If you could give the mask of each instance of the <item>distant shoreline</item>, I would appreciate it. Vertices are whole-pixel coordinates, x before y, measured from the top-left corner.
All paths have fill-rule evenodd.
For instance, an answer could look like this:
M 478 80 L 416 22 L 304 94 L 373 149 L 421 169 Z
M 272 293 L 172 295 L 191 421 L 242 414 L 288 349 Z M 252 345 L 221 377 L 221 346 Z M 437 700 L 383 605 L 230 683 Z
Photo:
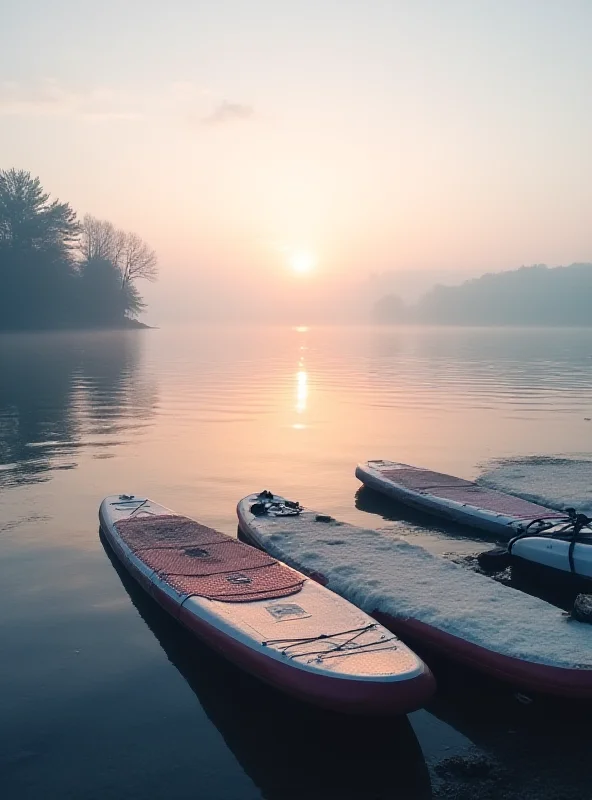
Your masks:
M 67 332 L 115 331 L 130 330 L 152 330 L 157 328 L 135 320 L 126 320 L 128 321 L 114 325 L 86 326 L 41 327 L 39 328 L 30 327 L 26 328 L 0 328 L 0 335 L 5 333 L 9 334 L 22 333 L 44 333 Z
M 377 322 L 389 324 L 409 323 L 423 325 L 493 327 L 519 326 L 524 327 L 540 326 L 563 327 L 589 327 L 592 323 L 588 299 L 592 294 L 592 263 L 575 263 L 568 266 L 550 268 L 542 264 L 496 273 L 489 273 L 454 286 L 436 285 L 412 305 L 408 305 L 401 297 L 394 293 L 386 294 L 374 303 L 372 315 Z

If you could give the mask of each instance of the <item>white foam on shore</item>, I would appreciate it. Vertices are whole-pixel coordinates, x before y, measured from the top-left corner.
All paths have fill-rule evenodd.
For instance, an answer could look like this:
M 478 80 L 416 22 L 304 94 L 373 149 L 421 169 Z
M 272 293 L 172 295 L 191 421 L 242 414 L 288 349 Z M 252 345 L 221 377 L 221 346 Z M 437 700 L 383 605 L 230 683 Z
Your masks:
M 592 516 L 592 460 L 586 458 L 537 456 L 501 459 L 490 464 L 478 480 L 482 484 L 498 490 L 507 492 L 554 509 L 563 510 L 570 505 L 578 511 Z

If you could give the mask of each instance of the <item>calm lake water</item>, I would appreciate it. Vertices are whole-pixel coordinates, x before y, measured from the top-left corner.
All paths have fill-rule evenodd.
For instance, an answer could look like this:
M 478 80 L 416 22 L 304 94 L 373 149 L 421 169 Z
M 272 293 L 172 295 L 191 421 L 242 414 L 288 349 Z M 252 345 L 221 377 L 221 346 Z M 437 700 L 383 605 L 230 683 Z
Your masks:
M 0 782 L 3 798 L 264 798 L 592 797 L 588 775 L 589 709 L 519 702 L 509 690 L 457 672 L 448 663 L 433 664 L 441 690 L 429 709 L 400 720 L 346 720 L 303 707 L 258 684 L 195 643 L 115 568 L 98 537 L 97 509 L 102 496 L 112 493 L 148 494 L 160 502 L 232 535 L 236 533 L 235 503 L 245 494 L 267 488 L 353 523 L 389 528 L 440 553 L 471 553 L 488 545 L 462 532 L 413 517 L 361 490 L 352 473 L 357 460 L 390 458 L 474 478 L 552 503 L 592 508 L 592 330 L 536 330 L 333 328 L 194 328 L 190 329 L 0 336 Z

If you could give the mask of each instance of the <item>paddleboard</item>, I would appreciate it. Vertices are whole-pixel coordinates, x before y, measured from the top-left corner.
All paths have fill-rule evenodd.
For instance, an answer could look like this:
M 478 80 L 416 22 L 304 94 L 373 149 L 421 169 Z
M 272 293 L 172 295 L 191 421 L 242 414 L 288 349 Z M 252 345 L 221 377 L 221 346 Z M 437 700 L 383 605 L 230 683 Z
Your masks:
M 555 537 L 552 530 L 540 535 L 520 538 L 510 543 L 509 554 L 512 562 L 522 561 L 531 565 L 537 565 L 551 571 L 555 574 L 559 573 L 585 581 L 592 587 L 592 536 L 588 535 L 578 540 L 572 544 L 569 538 L 560 538 L 560 533 Z
M 362 714 L 403 714 L 423 706 L 434 691 L 433 677 L 420 658 L 375 620 L 345 600 L 274 558 L 229 536 L 202 525 L 144 497 L 117 495 L 103 499 L 99 512 L 101 531 L 117 557 L 143 588 L 175 619 L 239 667 L 273 686 L 310 703 L 343 712 Z
M 588 593 L 592 592 L 592 519 L 582 514 L 576 514 L 575 509 L 569 509 L 570 515 L 559 521 L 548 521 L 547 525 L 532 534 L 529 526 L 509 541 L 506 547 L 478 553 L 478 563 L 487 572 L 494 572 L 502 570 L 509 566 L 541 579 L 546 586 L 550 584 L 558 589 L 567 588 Z
M 537 520 L 541 521 L 540 528 L 565 517 L 563 513 L 509 494 L 485 487 L 471 481 L 426 469 L 396 462 L 381 460 L 371 460 L 356 466 L 355 475 L 364 485 L 406 505 L 451 521 L 485 531 L 508 541 L 530 524 L 533 533 L 538 529 L 533 523 Z
M 239 502 L 237 509 L 240 528 L 245 539 L 311 577 L 357 605 L 406 641 L 420 643 L 427 648 L 523 690 L 567 697 L 592 698 L 592 626 L 572 619 L 559 609 L 541 600 L 509 588 L 485 576 L 466 569 L 387 532 L 359 528 L 285 501 L 281 496 L 265 493 L 250 495 Z

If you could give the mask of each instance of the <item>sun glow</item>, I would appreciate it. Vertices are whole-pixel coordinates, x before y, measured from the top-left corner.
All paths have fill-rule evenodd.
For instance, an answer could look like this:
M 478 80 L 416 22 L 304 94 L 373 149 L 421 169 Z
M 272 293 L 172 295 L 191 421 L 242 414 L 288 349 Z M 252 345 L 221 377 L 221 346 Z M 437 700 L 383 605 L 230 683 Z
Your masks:
M 298 275 L 304 275 L 308 274 L 314 270 L 317 264 L 317 258 L 313 252 L 300 250 L 298 251 L 292 251 L 289 257 L 289 264 L 291 271 Z

